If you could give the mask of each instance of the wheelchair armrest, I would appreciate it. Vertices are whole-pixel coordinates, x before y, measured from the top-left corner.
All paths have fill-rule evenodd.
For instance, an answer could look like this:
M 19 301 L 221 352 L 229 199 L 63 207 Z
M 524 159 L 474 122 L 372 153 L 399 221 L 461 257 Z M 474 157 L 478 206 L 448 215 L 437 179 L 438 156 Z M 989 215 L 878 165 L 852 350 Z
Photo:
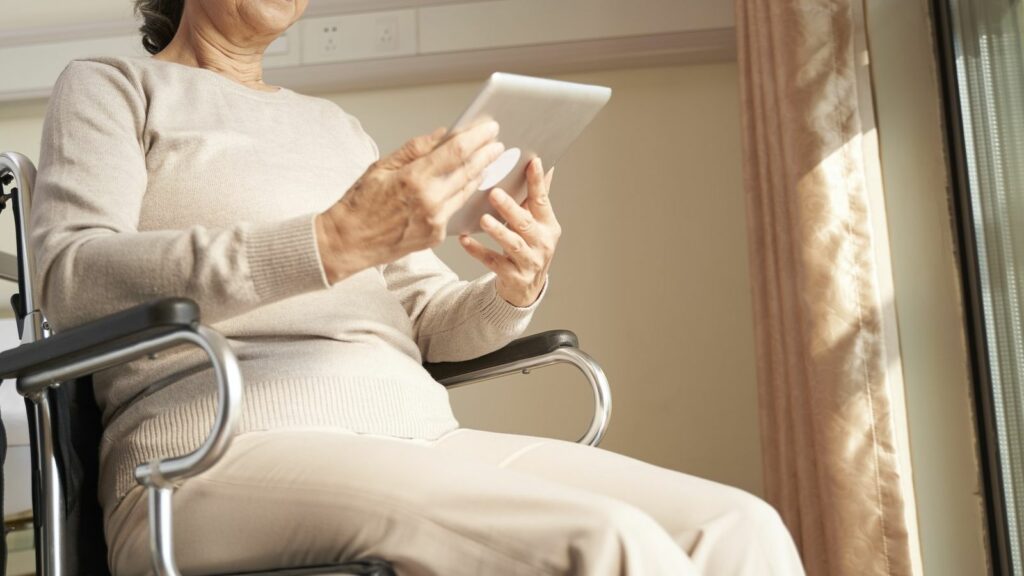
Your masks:
M 568 330 L 556 330 L 525 337 L 514 341 L 497 351 L 471 360 L 459 362 L 425 363 L 425 367 L 435 380 L 449 388 L 520 372 L 526 373 L 533 369 L 560 363 L 568 363 L 579 369 L 590 385 L 594 400 L 594 412 L 588 429 L 580 439 L 579 443 L 597 446 L 606 432 L 611 413 L 611 392 L 607 378 L 598 363 L 580 349 L 576 335 Z
M 538 357 L 566 347 L 578 348 L 578 338 L 573 332 L 566 330 L 552 330 L 517 339 L 497 351 L 469 360 L 457 362 L 424 363 L 424 367 L 435 380 L 446 386 L 451 386 L 466 382 L 465 377 L 474 373 Z
M 201 349 L 209 358 L 215 378 L 218 398 L 215 421 L 209 435 L 199 448 L 186 455 L 146 463 L 136 467 L 135 476 L 140 483 L 159 488 L 172 486 L 174 482 L 200 473 L 214 464 L 224 452 L 233 433 L 240 409 L 242 393 L 241 374 L 237 360 L 224 337 L 199 323 L 199 307 L 194 301 L 182 298 L 167 298 L 136 306 L 34 342 L 26 343 L 0 354 L 0 377 L 16 377 L 18 393 L 28 398 L 34 398 L 49 388 L 70 380 L 182 345 L 190 345 Z
M 228 447 L 241 412 L 242 378 L 237 359 L 223 336 L 199 323 L 199 307 L 194 301 L 180 298 L 169 298 L 136 306 L 34 342 L 0 353 L 0 374 L 4 378 L 16 377 L 18 392 L 36 403 L 44 436 L 48 434 L 50 410 L 45 390 L 64 382 L 142 357 L 182 345 L 190 345 L 200 349 L 208 356 L 216 383 L 217 398 L 215 419 L 208 436 L 199 447 L 188 454 L 156 460 L 138 465 L 134 472 L 137 481 L 147 488 L 150 510 L 150 545 L 157 574 L 179 576 L 173 553 L 171 496 L 177 484 L 208 469 L 220 459 Z M 53 507 L 57 492 L 56 467 L 47 465 L 42 468 L 43 482 L 47 487 L 47 505 Z M 47 553 L 60 555 L 58 546 Z
M 136 306 L 56 334 L 48 338 L 24 344 L 12 349 L 0 352 L 0 379 L 13 378 L 40 371 L 59 364 L 66 364 L 85 358 L 99 356 L 133 343 L 147 340 L 182 329 L 194 330 L 199 324 L 199 309 L 195 302 L 182 298 L 168 298 Z

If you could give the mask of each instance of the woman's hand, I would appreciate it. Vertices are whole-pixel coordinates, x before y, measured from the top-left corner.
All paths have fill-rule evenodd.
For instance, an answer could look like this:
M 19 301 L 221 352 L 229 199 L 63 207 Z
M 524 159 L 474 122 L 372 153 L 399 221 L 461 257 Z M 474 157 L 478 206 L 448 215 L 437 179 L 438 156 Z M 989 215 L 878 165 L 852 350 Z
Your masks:
M 460 236 L 460 242 L 466 251 L 496 274 L 496 288 L 500 296 L 515 306 L 526 307 L 535 302 L 543 289 L 561 231 L 549 200 L 549 191 L 553 170 L 545 176 L 540 159 L 536 157 L 527 167 L 528 196 L 521 207 L 503 190 L 496 188 L 491 191 L 489 200 L 506 222 L 507 226 L 488 214 L 482 217 L 481 224 L 484 231 L 497 241 L 504 251 L 500 254 L 487 248 L 478 241 L 466 235 Z
M 323 265 L 329 281 L 334 283 L 368 267 L 392 262 L 412 252 L 435 246 L 444 240 L 448 221 L 453 214 L 481 184 L 483 170 L 503 152 L 504 146 L 496 140 L 499 129 L 497 122 L 488 121 L 455 133 L 445 141 L 443 129 L 411 140 L 398 150 L 374 163 L 339 201 L 316 219 L 317 239 Z

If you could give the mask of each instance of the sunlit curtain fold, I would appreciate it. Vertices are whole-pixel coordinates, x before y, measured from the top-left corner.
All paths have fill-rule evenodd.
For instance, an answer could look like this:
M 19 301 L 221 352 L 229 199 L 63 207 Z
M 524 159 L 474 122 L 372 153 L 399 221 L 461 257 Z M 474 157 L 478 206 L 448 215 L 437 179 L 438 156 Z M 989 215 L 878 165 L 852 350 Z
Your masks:
M 883 307 L 879 281 L 873 224 L 866 163 L 878 158 L 865 158 L 855 58 L 856 14 L 851 0 L 736 0 L 751 278 L 753 294 L 766 496 L 779 510 L 798 543 L 810 576 L 911 575 L 911 546 L 901 464 L 894 413 L 894 390 L 890 381 Z

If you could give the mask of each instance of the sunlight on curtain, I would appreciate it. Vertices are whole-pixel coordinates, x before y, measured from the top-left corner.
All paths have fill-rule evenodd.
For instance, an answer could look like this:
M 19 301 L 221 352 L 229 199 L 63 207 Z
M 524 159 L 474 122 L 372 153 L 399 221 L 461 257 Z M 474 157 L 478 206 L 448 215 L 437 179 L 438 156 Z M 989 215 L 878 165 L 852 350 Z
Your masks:
M 777 508 L 798 543 L 807 573 L 814 576 L 893 576 L 920 573 L 906 437 L 896 411 L 904 412 L 897 334 L 887 327 L 892 295 L 886 233 L 877 144 L 867 75 L 860 72 L 868 63 L 860 1 L 853 0 L 735 0 L 750 264 L 766 498 Z
M 1021 313 L 1024 308 L 1024 38 L 1022 32 L 1024 9 L 1019 0 L 952 0 L 956 61 L 967 153 L 968 175 L 979 266 L 985 328 L 992 382 L 999 453 L 1010 535 L 1011 555 L 1015 574 L 1024 572 L 1022 544 L 1024 516 L 1024 318 Z

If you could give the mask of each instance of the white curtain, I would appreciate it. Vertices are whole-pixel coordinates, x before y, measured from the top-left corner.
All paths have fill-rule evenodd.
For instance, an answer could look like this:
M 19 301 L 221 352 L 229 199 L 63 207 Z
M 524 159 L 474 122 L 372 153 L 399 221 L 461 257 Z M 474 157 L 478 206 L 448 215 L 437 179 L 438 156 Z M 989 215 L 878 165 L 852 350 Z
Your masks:
M 883 299 L 888 263 L 882 202 L 873 201 L 872 185 L 880 186 L 877 151 L 865 141 L 865 119 L 873 124 L 872 113 L 862 94 L 871 93 L 858 73 L 858 61 L 860 0 L 736 0 L 745 176 L 766 496 L 792 530 L 810 576 L 906 575 L 914 573 L 917 563 L 912 491 L 908 490 L 909 458 L 897 412 L 903 405 L 898 352 L 890 301 Z

